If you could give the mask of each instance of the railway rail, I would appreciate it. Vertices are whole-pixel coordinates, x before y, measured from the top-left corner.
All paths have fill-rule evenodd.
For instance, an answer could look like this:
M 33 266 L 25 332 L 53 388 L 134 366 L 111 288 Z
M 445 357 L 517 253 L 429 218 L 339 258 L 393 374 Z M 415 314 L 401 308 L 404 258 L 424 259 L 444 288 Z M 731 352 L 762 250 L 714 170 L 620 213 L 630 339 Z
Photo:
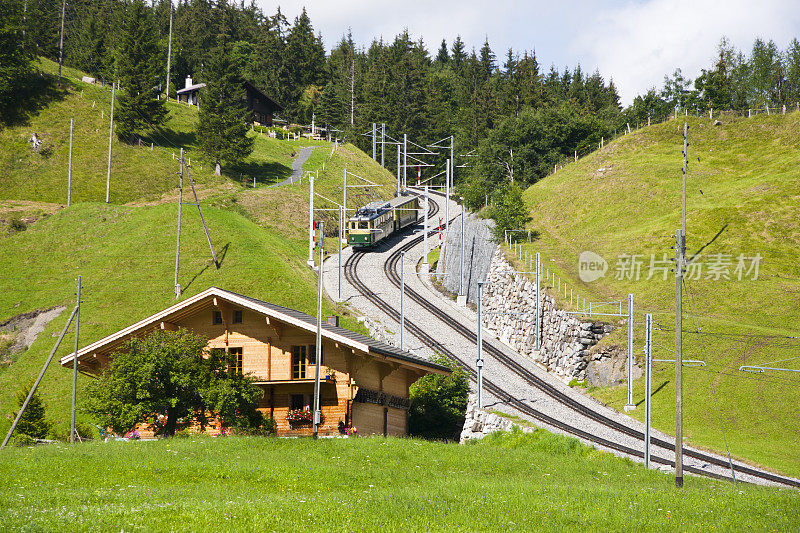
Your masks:
M 528 383 L 554 400 L 570 408 L 579 414 L 608 428 L 638 440 L 644 441 L 644 433 L 610 418 L 579 402 L 536 375 L 502 351 L 484 341 L 484 351 Z M 549 416 L 507 393 L 503 388 L 483 375 L 484 387 L 497 398 L 508 399 L 508 405 L 520 412 L 550 426 L 585 440 L 632 457 L 644 458 L 643 451 L 596 435 Z M 399 313 L 367 287 L 357 275 L 358 264 L 365 252 L 354 252 L 344 265 L 346 279 L 366 298 L 396 321 L 400 320 Z M 412 289 L 406 286 L 406 295 L 456 332 L 473 344 L 477 344 L 477 335 L 467 327 L 448 315 Z M 471 380 L 476 381 L 476 372 L 471 366 L 406 317 L 405 322 L 407 330 L 431 348 L 441 353 L 464 368 Z M 420 235 L 397 247 L 384 263 L 384 273 L 393 285 L 399 288 L 401 281 L 396 269 L 402 251 L 407 251 L 418 245 L 425 237 Z M 736 463 L 734 467 L 735 472 L 794 488 L 800 488 L 800 481 Z M 684 455 L 727 470 L 730 466 L 724 459 L 692 449 L 684 448 Z M 691 465 L 684 465 L 685 471 L 713 478 L 731 480 L 730 476 L 708 471 Z M 651 445 L 670 451 L 674 449 L 673 444 L 657 437 L 651 437 Z M 674 461 L 657 455 L 651 455 L 652 462 L 674 468 Z M 438 212 L 438 202 L 430 201 L 429 218 Z

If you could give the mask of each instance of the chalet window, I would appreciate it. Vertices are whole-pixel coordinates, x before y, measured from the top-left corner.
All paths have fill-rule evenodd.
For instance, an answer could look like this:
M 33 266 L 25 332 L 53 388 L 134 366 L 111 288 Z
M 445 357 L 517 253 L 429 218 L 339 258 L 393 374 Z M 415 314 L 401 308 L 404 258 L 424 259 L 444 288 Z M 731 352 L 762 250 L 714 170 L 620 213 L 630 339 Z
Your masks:
M 229 353 L 231 360 L 231 365 L 230 370 L 232 374 L 236 374 L 241 375 L 243 372 L 243 348 L 239 347 L 234 348 L 229 348 Z
M 242 310 L 234 310 L 233 313 L 233 318 L 232 322 L 235 323 L 242 323 L 243 319 L 243 314 Z
M 308 352 L 308 364 L 311 365 L 316 365 L 316 345 L 311 344 L 313 345 L 308 345 L 307 354 Z M 324 360 L 324 351 L 323 349 L 323 355 L 322 359 Z M 324 346 L 322 348 L 324 349 Z
M 306 362 L 307 348 L 304 344 L 303 346 L 293 346 L 292 349 L 291 367 L 292 373 L 292 379 L 305 379 L 306 375 Z
M 213 311 L 213 322 L 212 322 L 214 325 L 219 324 L 223 324 L 222 314 L 221 311 Z
M 304 409 L 305 405 L 305 396 L 302 394 L 290 394 L 290 409 L 295 410 L 300 409 Z

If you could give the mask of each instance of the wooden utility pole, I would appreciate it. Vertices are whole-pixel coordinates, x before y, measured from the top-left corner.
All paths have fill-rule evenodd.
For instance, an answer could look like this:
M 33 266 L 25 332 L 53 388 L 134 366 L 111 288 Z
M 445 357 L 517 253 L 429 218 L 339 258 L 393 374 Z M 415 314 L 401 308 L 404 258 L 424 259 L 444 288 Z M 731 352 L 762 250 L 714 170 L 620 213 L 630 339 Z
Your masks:
M 191 186 L 196 206 L 197 206 L 200 217 L 209 246 L 211 250 L 213 261 L 217 270 L 220 266 L 218 261 L 208 229 L 203 215 L 198 196 L 197 196 L 193 178 L 191 177 L 190 170 L 191 164 L 186 165 L 187 177 Z
M 115 93 L 116 81 L 112 81 L 112 97 L 111 108 L 110 123 L 109 136 L 108 155 L 107 178 L 106 203 L 110 203 L 110 187 L 111 165 L 112 146 L 114 117 L 115 97 Z
M 72 157 L 73 135 L 73 123 L 74 119 L 72 117 L 70 120 L 70 130 L 69 151 L 68 174 L 68 188 L 67 207 L 71 207 L 71 192 L 72 170 Z
M 686 242 L 686 184 L 688 168 L 687 152 L 688 148 L 688 124 L 685 122 L 683 136 L 682 199 L 682 209 L 681 230 L 677 231 L 675 243 L 676 253 L 676 263 L 675 267 L 676 281 L 675 354 L 676 368 L 676 407 L 675 411 L 676 421 L 675 448 L 675 483 L 678 488 L 683 487 L 682 436 L 682 293 L 683 271 L 685 264 Z
M 0 447 L 1 450 L 6 446 L 24 413 L 32 397 L 35 393 L 43 377 L 62 341 L 77 312 L 77 307 L 75 307 L 72 312 L 57 341 L 50 353 L 36 380 L 30 389 L 26 398 Z
M 64 28 L 65 20 L 65 16 L 66 0 L 63 0 L 62 4 L 61 25 L 60 37 L 59 58 L 58 84 L 60 88 L 61 82 L 63 55 Z

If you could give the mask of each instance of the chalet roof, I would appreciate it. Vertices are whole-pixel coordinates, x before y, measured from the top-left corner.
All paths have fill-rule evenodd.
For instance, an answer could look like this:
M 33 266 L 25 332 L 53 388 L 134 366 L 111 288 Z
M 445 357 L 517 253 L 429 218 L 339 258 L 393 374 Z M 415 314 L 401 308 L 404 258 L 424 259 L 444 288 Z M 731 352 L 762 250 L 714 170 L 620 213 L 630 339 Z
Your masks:
M 244 85 L 259 95 L 259 97 L 271 103 L 274 108 L 278 111 L 281 111 L 285 108 L 278 103 L 273 99 L 267 95 L 250 82 L 248 81 L 244 81 Z
M 206 84 L 204 83 L 196 83 L 198 84 L 193 84 L 186 87 L 182 89 L 176 91 L 176 94 L 182 94 L 191 92 L 196 91 L 206 86 Z
M 251 91 L 256 93 L 260 99 L 271 104 L 273 108 L 279 111 L 285 110 L 282 106 L 272 98 L 267 95 L 252 83 L 244 80 L 243 85 Z M 194 92 L 206 86 L 206 83 L 197 83 L 186 86 L 182 89 L 176 91 L 177 95 Z
M 211 287 L 204 291 L 95 342 L 81 348 L 78 352 L 78 361 L 84 357 L 100 351 L 109 351 L 119 346 L 131 335 L 148 331 L 157 328 L 161 322 L 177 316 L 185 316 L 189 310 L 215 298 L 219 298 L 233 304 L 247 308 L 299 328 L 316 333 L 316 317 L 288 308 L 215 287 Z M 353 331 L 323 323 L 322 328 L 322 337 L 343 344 L 357 350 L 382 356 L 440 373 L 449 372 L 448 368 Z M 74 353 L 60 358 L 61 365 L 72 364 Z

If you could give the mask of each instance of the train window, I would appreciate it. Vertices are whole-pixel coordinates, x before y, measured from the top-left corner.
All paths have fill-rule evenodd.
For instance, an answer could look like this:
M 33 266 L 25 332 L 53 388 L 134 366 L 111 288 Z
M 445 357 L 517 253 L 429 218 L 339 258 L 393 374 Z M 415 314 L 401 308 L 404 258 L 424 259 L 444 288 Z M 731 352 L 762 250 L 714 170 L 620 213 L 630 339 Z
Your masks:
M 368 227 L 368 223 L 366 222 L 360 222 L 359 225 L 359 229 L 367 229 Z

